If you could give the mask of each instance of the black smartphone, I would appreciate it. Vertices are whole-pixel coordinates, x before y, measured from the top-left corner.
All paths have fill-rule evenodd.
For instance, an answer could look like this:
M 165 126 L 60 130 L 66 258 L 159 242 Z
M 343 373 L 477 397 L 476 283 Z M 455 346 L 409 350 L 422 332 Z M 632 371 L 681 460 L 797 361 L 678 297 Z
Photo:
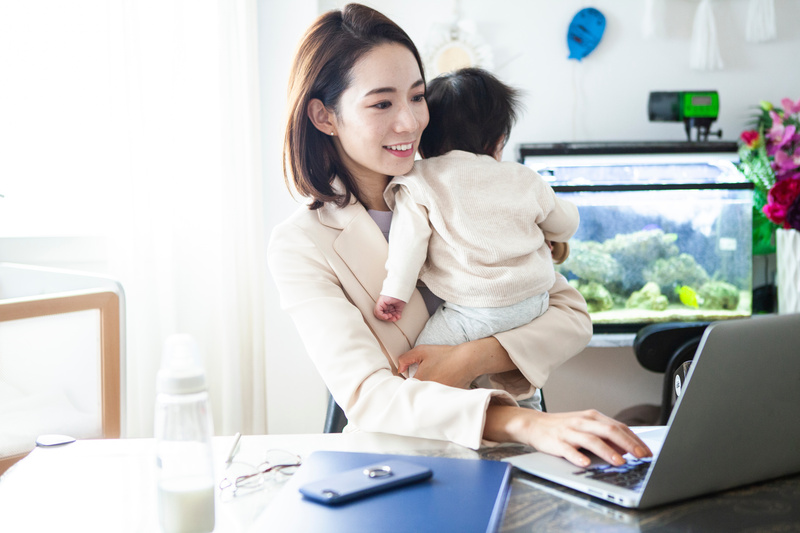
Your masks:
M 430 478 L 434 474 L 430 468 L 402 460 L 391 460 L 338 473 L 325 479 L 308 483 L 300 487 L 299 491 L 307 498 L 317 502 L 329 505 L 334 505 Z

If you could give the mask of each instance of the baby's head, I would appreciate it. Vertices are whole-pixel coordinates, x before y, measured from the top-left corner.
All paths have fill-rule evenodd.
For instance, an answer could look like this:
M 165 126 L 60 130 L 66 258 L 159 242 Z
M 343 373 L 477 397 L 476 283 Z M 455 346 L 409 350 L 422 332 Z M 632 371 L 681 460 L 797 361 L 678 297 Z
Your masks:
M 426 96 L 431 120 L 422 135 L 419 152 L 424 158 L 442 155 L 452 150 L 460 150 L 494 157 L 507 140 L 520 108 L 519 91 L 504 84 L 487 71 L 476 68 L 464 68 L 451 73 L 441 75 L 428 82 Z

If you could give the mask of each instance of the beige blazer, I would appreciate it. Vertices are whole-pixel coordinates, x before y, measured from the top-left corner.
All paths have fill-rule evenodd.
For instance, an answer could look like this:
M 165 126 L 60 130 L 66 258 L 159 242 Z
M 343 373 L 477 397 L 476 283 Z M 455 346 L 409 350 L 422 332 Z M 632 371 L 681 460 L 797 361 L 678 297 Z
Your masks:
M 279 291 L 282 306 L 292 317 L 308 353 L 336 401 L 344 409 L 349 421 L 348 430 L 375 431 L 451 441 L 472 448 L 480 447 L 486 409 L 490 402 L 514 405 L 514 399 L 530 396 L 536 387 L 542 387 L 553 369 L 583 349 L 591 336 L 591 323 L 582 297 L 559 275 L 550 297 L 550 309 L 533 323 L 496 336 L 520 370 L 487 376 L 492 389 L 482 388 L 467 390 L 401 377 L 396 371 L 398 357 L 410 349 L 429 316 L 419 291 L 415 291 L 398 323 L 384 322 L 375 318 L 372 311 L 384 280 L 388 243 L 362 204 L 354 202 L 342 209 L 328 204 L 315 211 L 302 208 L 273 230 L 268 249 L 269 266 Z

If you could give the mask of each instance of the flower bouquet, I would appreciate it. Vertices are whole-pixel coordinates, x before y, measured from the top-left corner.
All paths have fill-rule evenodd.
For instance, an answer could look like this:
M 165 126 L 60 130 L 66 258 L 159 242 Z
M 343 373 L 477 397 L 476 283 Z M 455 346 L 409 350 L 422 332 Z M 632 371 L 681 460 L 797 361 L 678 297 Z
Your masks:
M 753 254 L 765 254 L 775 252 L 773 233 L 777 227 L 800 230 L 800 98 L 795 102 L 787 98 L 781 101 L 782 109 L 767 102 L 761 102 L 760 111 L 756 117 L 752 129 L 742 132 L 740 139 L 740 169 L 747 178 L 754 183 Z

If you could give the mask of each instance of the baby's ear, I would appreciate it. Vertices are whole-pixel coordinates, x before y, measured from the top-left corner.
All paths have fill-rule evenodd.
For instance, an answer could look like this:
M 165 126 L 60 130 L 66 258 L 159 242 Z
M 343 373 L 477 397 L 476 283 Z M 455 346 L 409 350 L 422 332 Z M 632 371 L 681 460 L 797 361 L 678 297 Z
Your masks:
M 552 250 L 552 256 L 554 264 L 561 264 L 568 258 L 570 250 L 568 243 L 564 242 L 552 242 L 553 249 Z
M 505 145 L 505 136 L 502 136 L 496 144 L 495 149 L 493 156 L 497 161 L 502 161 L 502 156 Z

